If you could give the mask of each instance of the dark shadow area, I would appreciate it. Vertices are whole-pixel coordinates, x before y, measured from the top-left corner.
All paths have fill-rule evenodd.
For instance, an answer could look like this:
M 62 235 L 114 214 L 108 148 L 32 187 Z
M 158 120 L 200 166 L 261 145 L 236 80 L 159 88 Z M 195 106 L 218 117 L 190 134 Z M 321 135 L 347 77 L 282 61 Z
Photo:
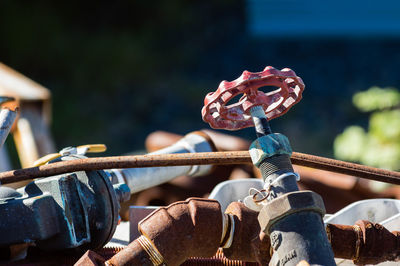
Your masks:
M 246 1 L 197 1 L 191 2 L 174 0 L 153 2 L 139 1 L 111 3 L 107 2 L 57 2 L 1 1 L 0 6 L 0 61 L 6 64 L 50 89 L 53 96 L 53 133 L 58 148 L 89 143 L 105 143 L 109 147 L 108 154 L 120 154 L 143 148 L 144 138 L 157 129 L 183 134 L 209 126 L 202 121 L 200 113 L 205 95 L 217 88 L 221 80 L 234 80 L 245 70 L 260 72 L 268 65 L 278 68 L 290 67 L 302 78 L 306 85 L 302 101 L 284 116 L 271 122 L 272 130 L 286 134 L 296 151 L 332 156 L 332 140 L 347 124 L 367 124 L 367 117 L 359 114 L 352 105 L 351 98 L 354 92 L 366 89 L 374 85 L 400 87 L 400 76 L 396 73 L 400 66 L 400 39 L 368 38 L 267 38 L 252 37 L 247 30 Z M 255 136 L 251 128 L 234 133 L 252 140 Z

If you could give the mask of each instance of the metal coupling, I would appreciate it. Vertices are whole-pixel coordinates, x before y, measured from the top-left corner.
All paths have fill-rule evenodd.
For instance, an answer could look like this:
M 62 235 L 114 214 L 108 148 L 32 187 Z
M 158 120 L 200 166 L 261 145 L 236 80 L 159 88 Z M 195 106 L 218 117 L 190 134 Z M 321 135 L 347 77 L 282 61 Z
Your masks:
M 276 155 L 288 155 L 290 158 L 292 151 L 288 138 L 282 134 L 277 133 L 273 133 L 256 139 L 250 146 L 249 151 L 253 164 L 258 168 L 262 162 L 266 159 L 272 157 Z
M 190 257 L 203 258 L 213 257 L 220 246 L 224 251 L 225 256 L 229 259 L 260 263 L 264 265 L 269 262 L 270 244 L 268 236 L 261 232 L 257 217 L 258 213 L 247 208 L 243 203 L 235 202 L 230 204 L 223 215 L 219 203 L 215 200 L 197 198 L 190 198 L 185 201 L 176 202 L 166 207 L 161 207 L 149 215 L 138 224 L 139 230 L 142 235 L 105 263 L 111 265 L 180 265 Z
M 235 227 L 233 235 L 233 240 L 231 246 L 227 248 L 223 248 L 223 252 L 226 257 L 232 260 L 239 260 L 249 262 L 257 262 L 261 265 L 267 265 L 270 259 L 270 242 L 269 237 L 262 232 L 260 232 L 260 226 L 257 220 L 258 212 L 252 210 L 248 208 L 241 202 L 233 202 L 226 208 L 225 214 L 229 214 L 234 220 L 234 225 Z
M 134 241 L 125 249 L 106 262 L 110 265 L 173 265 L 181 265 L 184 261 L 190 257 L 212 257 L 217 251 L 223 238 L 223 231 L 230 232 L 229 227 L 233 224 L 227 223 L 226 230 L 223 230 L 223 217 L 219 203 L 215 200 L 196 198 L 190 198 L 185 201 L 176 202 L 166 207 L 162 207 L 156 210 L 141 221 L 138 225 L 139 232 L 143 235 Z
M 270 229 L 275 223 L 284 218 L 294 213 L 302 212 L 306 212 L 310 211 L 319 213 L 322 218 L 325 214 L 325 209 L 322 197 L 316 193 L 311 191 L 298 191 L 285 194 L 268 202 L 261 210 L 259 214 L 258 219 L 262 231 L 268 235 L 270 234 Z
M 137 225 L 140 233 L 148 238 L 157 248 L 164 258 L 164 263 L 168 265 L 179 265 L 184 262 L 187 258 L 192 256 L 205 257 L 212 257 L 216 252 L 220 244 L 223 224 L 220 206 L 218 202 L 214 200 L 195 198 L 190 198 L 185 201 L 177 202 L 172 204 L 167 207 L 162 207 L 155 211 L 144 219 Z

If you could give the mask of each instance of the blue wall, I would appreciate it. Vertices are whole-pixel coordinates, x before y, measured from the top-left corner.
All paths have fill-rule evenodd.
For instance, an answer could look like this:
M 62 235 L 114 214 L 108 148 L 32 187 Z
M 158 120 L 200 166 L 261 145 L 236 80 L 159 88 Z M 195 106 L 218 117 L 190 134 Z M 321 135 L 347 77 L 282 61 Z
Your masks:
M 256 36 L 283 37 L 308 36 L 319 36 L 323 37 L 338 36 L 348 37 L 381 36 L 400 37 L 400 1 L 392 0 L 382 0 L 378 1 L 368 0 L 337 0 L 333 1 L 311 0 L 247 0 L 246 4 L 247 20 L 248 29 L 251 35 Z

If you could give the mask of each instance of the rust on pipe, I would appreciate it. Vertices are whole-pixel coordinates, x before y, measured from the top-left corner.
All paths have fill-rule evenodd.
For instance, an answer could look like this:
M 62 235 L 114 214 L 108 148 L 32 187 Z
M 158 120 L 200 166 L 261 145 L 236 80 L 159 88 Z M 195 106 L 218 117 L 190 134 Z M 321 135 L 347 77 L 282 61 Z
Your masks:
M 395 184 L 400 184 L 400 172 L 393 171 L 352 163 L 318 156 L 295 152 L 292 153 L 291 159 L 292 163 L 296 165 L 309 167 L 322 170 L 325 170 L 338 173 L 345 174 L 367 179 L 390 183 Z
M 387 261 L 400 261 L 400 232 L 396 231 L 390 232 L 380 224 L 362 220 L 358 220 L 353 226 L 349 225 L 328 224 L 326 228 L 327 234 L 336 258 L 351 259 L 356 265 L 375 264 Z M 229 205 L 224 213 L 229 213 L 235 216 L 235 236 L 231 247 L 227 249 L 223 249 L 224 254 L 228 259 L 253 262 L 257 262 L 263 265 L 267 265 L 271 259 L 270 246 L 270 240 L 268 236 L 260 234 L 260 227 L 257 218 L 258 213 L 248 209 L 243 203 L 235 202 Z
M 194 198 L 190 198 L 185 201 L 177 202 L 166 207 L 161 207 L 140 222 L 139 227 L 142 237 L 146 237 L 161 255 L 163 260 L 155 263 L 145 246 L 137 239 L 105 263 L 111 265 L 159 265 L 163 263 L 170 265 L 180 265 L 184 262 L 189 263 L 183 265 L 257 265 L 268 265 L 273 251 L 270 248 L 270 241 L 269 237 L 260 232 L 260 227 L 257 219 L 258 213 L 247 208 L 243 203 L 235 202 L 230 204 L 225 212 L 235 217 L 235 229 L 232 243 L 230 247 L 217 252 L 221 240 L 222 228 L 222 213 L 218 202 L 213 200 Z M 353 260 L 357 265 L 374 264 L 386 261 L 396 261 L 400 259 L 400 232 L 390 232 L 379 224 L 358 220 L 354 226 L 346 225 L 328 224 L 326 229 L 335 257 Z M 209 258 L 217 253 L 214 257 Z
M 219 250 L 218 251 L 213 257 L 209 258 L 204 258 L 196 257 L 190 258 L 184 262 L 181 266 L 259 266 L 260 264 L 256 262 L 250 262 L 239 260 L 235 260 L 227 258 L 224 253 Z
M 89 266 L 104 265 L 104 261 L 105 262 L 103 257 L 93 251 L 89 250 L 73 265 L 76 266 Z
M 349 225 L 327 224 L 326 229 L 328 237 L 335 255 L 335 257 L 340 258 L 353 259 L 355 255 L 356 243 L 358 238 L 357 231 L 355 231 L 353 226 Z
M 125 248 L 119 252 L 106 262 L 105 265 L 110 265 L 114 266 L 121 265 L 135 265 L 152 266 L 154 265 L 150 258 L 148 254 L 140 244 L 138 241 L 133 241 Z
M 194 165 L 204 165 L 211 164 L 215 165 L 226 164 L 235 164 L 252 163 L 247 151 L 240 151 L 238 152 L 215 152 L 193 153 L 169 154 L 148 155 L 130 156 L 122 156 L 104 157 L 80 159 L 68 161 L 57 162 L 36 167 L 26 168 L 4 172 L 0 173 L 0 184 L 7 184 L 24 180 L 50 176 L 77 171 L 86 171 L 107 169 L 120 168 L 160 167 L 171 166 Z
M 140 222 L 138 226 L 142 235 L 134 241 L 125 249 L 114 256 L 105 263 L 111 265 L 160 265 L 164 263 L 168 265 L 260 265 L 268 264 L 270 257 L 270 249 L 269 238 L 260 234 L 260 227 L 257 219 L 258 213 L 247 208 L 243 203 L 235 202 L 230 204 L 225 213 L 233 216 L 235 220 L 233 233 L 233 240 L 229 248 L 224 248 L 222 253 L 219 247 L 223 245 L 225 236 L 222 224 L 223 218 L 219 203 L 215 200 L 196 198 L 190 198 L 185 201 L 176 202 L 166 207 L 159 208 Z M 154 252 L 141 243 L 141 239 L 146 239 L 161 259 L 157 261 L 153 258 Z
M 111 265 L 159 265 L 163 264 L 175 266 L 180 265 L 190 257 L 196 256 L 203 257 L 211 257 L 217 252 L 221 239 L 223 229 L 222 222 L 222 215 L 219 203 L 215 200 L 196 198 L 190 198 L 185 201 L 176 202 L 166 207 L 161 207 L 149 215 L 138 224 L 139 230 L 143 235 L 129 244 L 128 247 L 107 261 Z M 140 259 L 141 263 L 137 263 Z
M 192 257 L 186 260 L 181 266 L 258 266 L 261 264 L 254 262 L 247 262 L 239 260 L 233 260 L 226 258 L 224 254 L 219 250 L 213 257 L 208 258 Z M 104 259 L 112 257 L 121 252 L 122 248 L 113 249 L 107 248 L 103 248 L 96 253 L 93 251 L 88 251 L 74 264 L 75 259 L 68 260 L 64 265 L 85 266 L 101 266 L 105 264 Z M 142 262 L 132 262 L 131 266 L 132 265 L 147 265 Z M 126 252 L 124 256 L 130 256 L 132 255 Z M 53 264 L 55 264 L 58 262 L 54 259 Z M 107 264 L 112 265 L 109 261 Z M 120 254 L 123 255 L 124 253 Z
M 375 264 L 387 261 L 396 261 L 400 260 L 400 232 L 396 231 L 390 232 L 380 224 L 358 219 L 354 226 L 344 225 L 327 224 L 327 230 L 328 238 L 330 241 L 336 258 L 351 259 L 356 265 Z
M 232 245 L 228 248 L 223 248 L 223 254 L 228 258 L 232 260 L 238 260 L 250 262 L 257 262 L 262 265 L 267 265 L 271 258 L 270 255 L 270 242 L 269 237 L 262 232 L 258 221 L 258 215 L 259 213 L 248 208 L 242 202 L 232 202 L 225 211 L 225 213 L 233 215 L 235 222 L 235 227 Z
M 77 171 L 85 171 L 106 169 L 119 168 L 152 167 L 178 166 L 187 165 L 202 165 L 211 164 L 215 165 L 238 164 L 251 164 L 251 159 L 248 151 L 230 151 L 226 152 L 214 152 L 192 153 L 129 156 L 120 156 L 80 159 L 68 161 L 57 162 L 37 167 L 27 168 L 9 171 L 0 173 L 0 184 L 6 184 L 36 178 L 49 176 Z M 400 172 L 391 171 L 327 158 L 295 152 L 293 152 L 291 159 L 293 164 L 303 166 L 345 174 L 368 179 L 395 184 L 400 184 Z

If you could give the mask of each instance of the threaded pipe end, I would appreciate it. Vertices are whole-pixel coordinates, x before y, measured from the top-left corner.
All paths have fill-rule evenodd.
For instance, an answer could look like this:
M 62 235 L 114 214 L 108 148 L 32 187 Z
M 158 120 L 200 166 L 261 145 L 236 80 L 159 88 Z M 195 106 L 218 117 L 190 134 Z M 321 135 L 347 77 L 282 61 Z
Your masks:
M 266 178 L 275 173 L 280 172 L 294 172 L 290 159 L 289 155 L 284 154 L 282 155 L 278 155 L 267 158 L 262 162 L 261 163 L 259 168 L 260 168 L 264 180 L 265 182 Z

